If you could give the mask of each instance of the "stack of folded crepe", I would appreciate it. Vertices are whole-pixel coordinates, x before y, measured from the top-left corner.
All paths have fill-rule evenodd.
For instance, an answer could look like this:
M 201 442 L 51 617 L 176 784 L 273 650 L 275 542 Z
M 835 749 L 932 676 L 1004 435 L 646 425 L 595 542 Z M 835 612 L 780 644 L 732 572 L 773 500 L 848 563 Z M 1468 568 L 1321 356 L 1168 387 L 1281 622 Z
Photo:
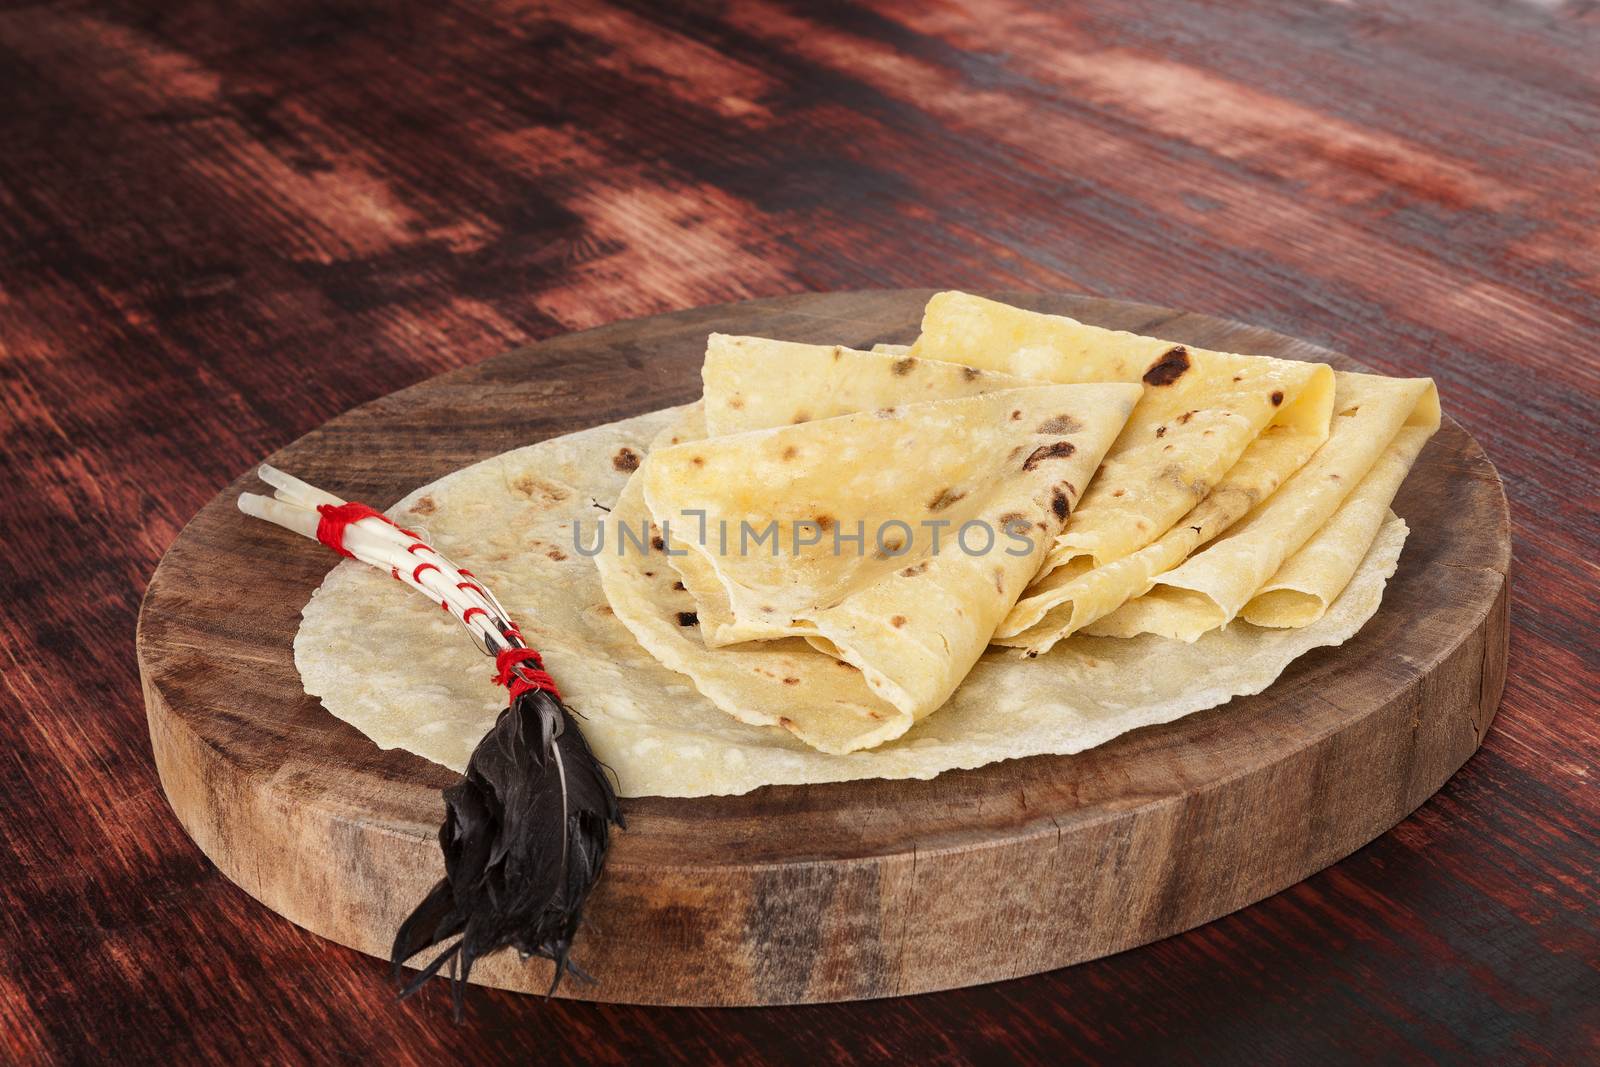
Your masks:
M 1347 584 L 1377 537 L 1396 489 L 1440 417 L 1432 382 L 1333 372 L 1325 365 L 1203 350 L 1018 309 L 958 292 L 930 300 L 916 344 L 870 351 L 713 334 L 707 347 L 703 401 L 664 431 L 626 487 L 611 518 L 620 529 L 642 529 L 678 553 L 620 552 L 596 556 L 606 594 L 618 617 L 663 665 L 687 675 L 711 702 L 744 723 L 781 726 L 822 752 L 847 753 L 895 739 L 947 701 L 991 642 L 1039 656 L 1076 631 L 1123 638 L 1145 633 L 1191 641 L 1240 617 L 1259 627 L 1297 627 L 1317 621 Z M 664 606 L 676 617 L 685 592 L 692 601 L 699 642 L 663 637 Z M 963 528 L 980 530 L 987 552 L 954 543 Z M 772 535 L 751 549 L 750 530 Z
M 1014 756 L 1071 752 L 1265 688 L 1305 650 L 1347 641 L 1376 610 L 1406 534 L 1388 505 L 1441 417 L 1432 381 L 1335 372 L 1325 365 L 1213 351 L 1023 310 L 957 292 L 931 299 L 915 344 L 866 350 L 713 334 L 705 351 L 703 401 L 515 449 L 422 487 L 392 510 L 494 588 L 540 649 L 624 795 L 735 794 L 764 784 L 932 775 Z M 470 649 L 439 640 L 426 605 L 376 606 L 383 577 L 340 566 L 307 607 L 295 654 L 308 692 L 374 739 L 459 768 L 497 709 Z

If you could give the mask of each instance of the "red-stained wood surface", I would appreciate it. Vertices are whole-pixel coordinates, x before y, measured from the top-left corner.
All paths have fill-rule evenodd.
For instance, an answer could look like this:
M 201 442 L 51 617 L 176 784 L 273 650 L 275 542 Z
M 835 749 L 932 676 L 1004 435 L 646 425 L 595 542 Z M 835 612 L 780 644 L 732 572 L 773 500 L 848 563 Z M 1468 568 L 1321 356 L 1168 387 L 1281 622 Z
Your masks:
M 606 1062 L 1146 1059 L 1582 1061 L 1600 1043 L 1600 624 L 1600 461 L 1600 11 L 1591 3 L 1256 3 L 926 4 L 531 4 L 496 1 L 138 3 L 11 4 L 0 20 L 0 633 L 0 1060 L 285 1062 L 543 1059 Z M 524 342 L 623 317 L 782 292 L 908 286 L 1090 292 L 1204 311 L 1303 336 L 1393 373 L 1428 374 L 1505 476 L 1517 536 L 1510 661 L 1504 703 L 1480 753 L 1431 802 L 1375 844 L 1281 895 L 1181 937 L 1053 974 L 960 992 L 830 1007 L 718 1011 L 618 1008 L 474 990 L 469 1027 L 452 1026 L 438 993 L 395 1006 L 382 966 L 277 919 L 211 869 L 167 810 L 151 762 L 132 650 L 133 616 L 154 563 L 191 513 L 255 460 L 354 404 Z

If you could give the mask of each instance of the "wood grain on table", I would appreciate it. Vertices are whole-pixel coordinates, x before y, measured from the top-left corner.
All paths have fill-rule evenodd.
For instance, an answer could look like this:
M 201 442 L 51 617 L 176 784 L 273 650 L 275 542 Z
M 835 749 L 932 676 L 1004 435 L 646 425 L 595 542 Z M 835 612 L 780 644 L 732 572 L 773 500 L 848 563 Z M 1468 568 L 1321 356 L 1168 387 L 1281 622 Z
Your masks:
M 1019 4 L 529 4 L 456 0 L 232 5 L 88 1 L 8 5 L 0 22 L 0 528 L 9 557 L 0 571 L 0 1058 L 33 1061 L 429 1061 L 541 1057 L 599 1062 L 1027 1058 L 1577 1061 L 1600 1043 L 1600 624 L 1600 459 L 1600 9 L 1591 3 Z M 1505 475 L 1516 534 L 1510 667 L 1502 710 L 1479 755 L 1414 816 L 1371 846 L 1288 892 L 1197 931 L 1093 964 L 969 991 L 840 1006 L 722 1012 L 608 1007 L 474 991 L 468 1028 L 453 1026 L 439 993 L 395 1006 L 383 966 L 277 919 L 212 870 L 168 812 L 151 762 L 131 646 L 135 610 L 154 563 L 192 512 L 255 460 L 354 404 L 522 343 L 623 317 L 783 292 L 908 286 L 1079 291 L 1192 308 L 1303 336 L 1391 373 L 1428 374 Z

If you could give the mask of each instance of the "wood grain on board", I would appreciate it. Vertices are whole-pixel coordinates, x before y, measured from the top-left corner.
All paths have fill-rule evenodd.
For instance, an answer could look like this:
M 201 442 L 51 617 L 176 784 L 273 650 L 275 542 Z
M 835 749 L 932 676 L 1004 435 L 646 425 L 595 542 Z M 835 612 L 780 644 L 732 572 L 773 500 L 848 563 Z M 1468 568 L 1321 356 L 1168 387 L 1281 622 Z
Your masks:
M 596 984 L 567 983 L 561 995 L 612 1002 L 693 1005 L 795 1004 L 906 995 L 1034 974 L 1164 938 L 1259 900 L 1349 854 L 1411 812 L 1478 748 L 1504 687 L 1510 529 L 1500 480 L 1472 439 L 1451 420 L 1417 462 L 1396 505 L 1414 538 L 1375 618 L 1345 646 L 1304 656 L 1262 694 L 1073 756 L 1008 761 L 923 781 L 869 781 L 763 789 L 741 797 L 624 800 L 627 829 L 617 836 L 573 952 Z M 137 650 L 161 785 L 188 832 L 227 876 L 271 908 L 310 930 L 383 958 L 401 922 L 444 871 L 436 840 L 450 773 L 401 751 L 382 752 L 304 693 L 292 656 L 301 610 L 335 560 L 322 548 L 241 518 L 235 501 L 256 482 L 250 473 L 213 499 L 184 530 L 151 580 L 140 616 Z M 708 331 L 868 346 L 913 339 L 928 290 L 777 297 L 613 324 L 519 350 L 418 385 L 343 416 L 270 457 L 273 464 L 360 500 L 392 503 L 420 483 L 551 434 L 633 414 L 658 391 L 695 396 Z M 1336 354 L 1277 334 L 1169 309 L 1089 298 L 1007 295 L 1012 302 L 1215 350 L 1344 363 Z M 485 961 L 474 979 L 532 993 L 549 987 L 550 966 L 504 953 Z M 544 406 L 565 412 L 532 427 L 524 411 Z
M 1084 3 L 647 4 L 123 2 L 13 4 L 0 13 L 0 520 L 8 555 L 0 571 L 0 810 L 0 1039 L 15 1058 L 434 1062 L 443 1056 L 788 1061 L 1080 1056 L 1096 1059 L 1581 1060 L 1600 1035 L 1600 716 L 1596 716 L 1600 382 L 1600 15 L 1590 3 Z M 527 342 L 622 318 L 779 293 L 907 286 L 1085 292 L 1192 308 L 1322 342 L 1389 373 L 1427 374 L 1505 477 L 1516 540 L 1506 697 L 1480 752 L 1437 796 L 1381 840 L 1286 893 L 1178 938 L 1045 976 L 957 992 L 865 1004 L 731 1012 L 629 1008 L 476 993 L 470 1030 L 450 1025 L 437 996 L 395 1007 L 381 966 L 277 919 L 225 879 L 188 840 L 159 790 L 138 685 L 131 632 L 144 583 L 187 519 L 256 460 L 358 403 Z

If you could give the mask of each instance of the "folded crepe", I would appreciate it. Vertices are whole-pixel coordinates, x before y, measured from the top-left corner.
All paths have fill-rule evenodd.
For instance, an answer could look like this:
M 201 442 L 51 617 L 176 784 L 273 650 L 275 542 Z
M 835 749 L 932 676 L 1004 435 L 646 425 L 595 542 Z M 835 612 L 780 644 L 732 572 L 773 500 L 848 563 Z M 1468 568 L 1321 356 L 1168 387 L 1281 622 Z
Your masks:
M 1298 472 L 1224 536 L 1157 580 L 1148 592 L 1085 628 L 1093 635 L 1126 637 L 1145 632 L 1192 642 L 1207 631 L 1228 624 L 1260 595 L 1252 611 L 1257 621 L 1274 626 L 1302 625 L 1320 616 L 1354 571 L 1350 556 L 1360 563 L 1383 521 L 1396 489 L 1440 421 L 1439 399 L 1431 379 L 1401 379 L 1342 372 L 1336 376 L 1335 414 L 1328 440 Z
M 1385 522 L 1393 518 L 1390 506 L 1400 486 L 1435 428 L 1424 425 L 1404 427 L 1358 486 L 1339 506 L 1332 518 L 1286 561 L 1269 582 L 1248 601 L 1238 616 L 1254 625 L 1278 628 L 1307 626 L 1321 618 L 1348 583 Z
M 954 363 L 908 358 L 902 350 L 892 357 L 837 346 L 797 343 L 754 337 L 711 334 L 702 371 L 704 398 L 663 436 L 665 445 L 799 423 L 855 412 L 884 410 L 907 402 L 968 396 L 1002 389 L 1044 384 Z M 699 633 L 709 648 L 777 636 L 762 619 L 738 619 L 705 553 L 692 550 L 666 560 L 695 602 Z
M 1145 393 L 1071 521 L 1055 541 L 1043 572 L 999 629 L 997 641 L 1040 652 L 1146 590 L 1154 579 L 1237 521 L 1311 457 L 1327 436 L 1333 397 L 1333 373 L 1324 365 L 1218 352 L 1084 324 L 1066 317 L 1034 313 L 964 293 L 938 293 L 928 304 L 913 354 L 967 363 L 982 369 L 1056 381 L 1126 381 L 1143 383 Z
M 1226 530 L 1274 491 L 1312 456 L 1327 437 L 1325 414 L 1317 424 L 1270 423 L 1206 498 L 1154 542 L 1113 562 L 1084 571 L 1062 568 L 1046 574 L 1031 587 L 996 633 L 995 644 L 1026 649 L 1032 657 L 1049 650 L 1060 640 L 1103 617 L 1149 589 L 1158 576 L 1178 566 L 1196 550 Z
M 596 557 L 616 615 L 666 664 L 693 677 L 703 694 L 741 721 L 781 725 L 822 751 L 842 753 L 883 743 L 941 705 L 965 676 L 1032 575 L 1140 395 L 1132 384 L 1026 387 L 885 408 L 652 449 L 610 516 L 619 528 L 656 522 L 660 549 L 703 556 L 741 627 L 765 638 L 805 638 L 755 651 L 787 657 L 779 665 L 742 657 L 747 648 L 708 648 L 685 657 L 679 644 L 670 663 L 653 644 L 646 618 L 663 594 L 664 558 L 680 566 L 685 559 L 628 551 Z M 858 670 L 861 684 L 845 681 Z
M 805 422 L 855 412 L 871 411 L 927 400 L 945 399 L 1046 383 L 988 371 L 965 364 L 909 357 L 903 349 L 892 354 L 854 350 L 841 346 L 820 345 L 714 333 L 709 336 L 702 370 L 705 430 L 708 437 Z

